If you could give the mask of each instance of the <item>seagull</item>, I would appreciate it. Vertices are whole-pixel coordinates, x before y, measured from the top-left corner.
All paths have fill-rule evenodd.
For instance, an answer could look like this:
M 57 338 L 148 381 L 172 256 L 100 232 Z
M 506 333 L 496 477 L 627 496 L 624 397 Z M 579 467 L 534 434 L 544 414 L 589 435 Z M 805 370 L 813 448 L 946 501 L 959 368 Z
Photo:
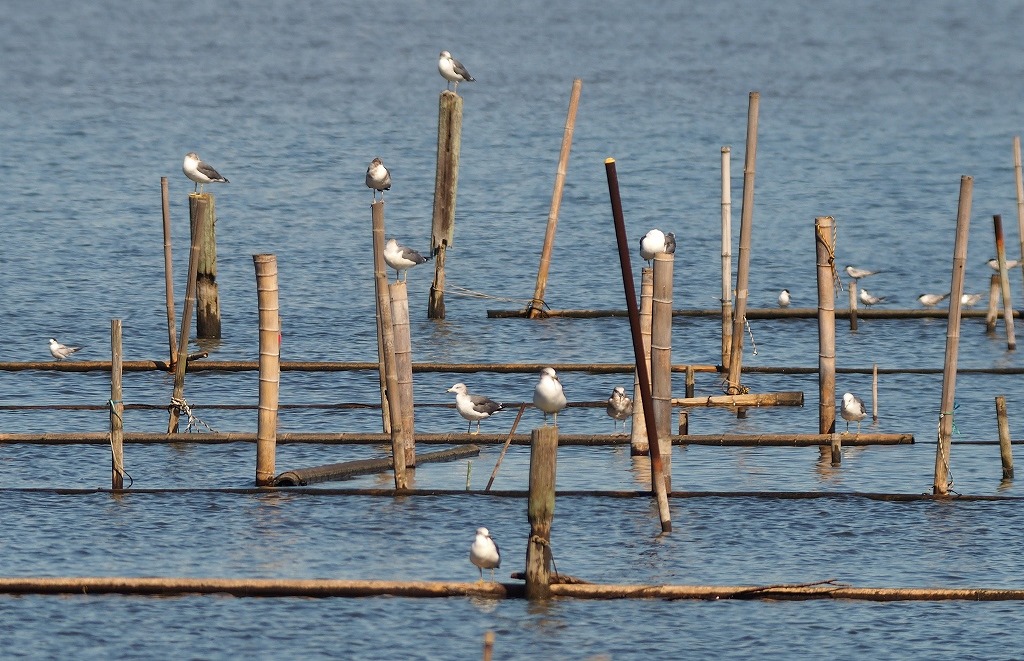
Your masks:
M 987 261 L 988 266 L 997 272 L 999 269 L 998 260 L 997 258 L 993 258 Z M 1005 260 L 1005 265 L 1008 270 L 1014 268 L 1020 264 L 1020 260 Z
M 480 421 L 503 409 L 503 405 L 484 396 L 470 394 L 464 383 L 455 383 L 447 392 L 456 392 L 456 407 L 460 415 L 469 422 L 467 432 L 478 434 L 480 430 Z M 469 432 L 474 421 L 478 424 L 476 432 Z
M 455 90 L 456 94 L 459 82 L 468 81 L 473 82 L 475 80 L 464 66 L 457 59 L 453 58 L 449 51 L 441 51 L 439 56 L 438 67 L 439 72 L 448 82 L 448 89 L 451 89 L 451 82 L 455 83 Z
M 535 388 L 533 402 L 536 407 L 542 410 L 546 424 L 548 414 L 553 414 L 555 424 L 557 427 L 557 413 L 566 407 L 567 403 L 562 386 L 553 368 L 545 366 L 540 373 L 540 379 Z
M 846 431 L 849 432 L 849 421 L 856 421 L 858 425 L 857 432 L 859 435 L 861 422 L 866 416 L 866 412 L 863 401 L 851 393 L 848 392 L 843 395 L 843 400 L 841 408 L 841 417 L 848 422 Z
M 660 229 L 651 229 L 640 241 L 640 257 L 650 264 L 655 254 L 664 253 L 673 254 L 676 248 L 674 233 L 665 234 Z
M 855 280 L 858 280 L 862 278 L 877 274 L 882 271 L 869 271 L 871 270 L 857 268 L 851 265 L 847 265 L 845 268 L 846 273 Z
M 407 279 L 407 270 L 428 260 L 417 251 L 399 244 L 396 239 L 390 238 L 386 243 L 383 253 L 384 259 L 388 266 L 396 270 L 396 279 L 400 281 L 402 280 L 401 274 L 405 271 Z
M 500 567 L 500 552 L 498 546 L 491 537 L 487 528 L 481 527 L 476 530 L 476 535 L 470 550 L 470 560 L 473 565 L 477 566 L 480 573 L 480 581 L 483 582 L 482 573 L 482 568 L 490 568 L 492 581 L 494 583 L 494 569 Z
M 927 307 L 934 307 L 951 295 L 948 291 L 946 294 L 928 294 L 928 293 L 920 295 L 917 299 L 921 304 Z
M 68 357 L 82 349 L 84 347 L 76 346 L 67 346 L 60 343 L 54 338 L 49 338 L 49 351 L 54 358 L 59 361 Z
M 865 304 L 871 306 L 886 300 L 886 297 L 881 297 L 875 296 L 871 294 L 865 289 L 861 289 L 859 292 L 859 300 Z
M 978 303 L 985 295 L 980 293 L 972 294 L 968 294 L 966 293 L 961 295 L 961 305 L 968 308 L 972 307 Z
M 196 152 L 190 152 L 185 155 L 183 166 L 183 171 L 186 176 L 195 183 L 195 187 L 199 192 L 203 192 L 202 186 L 209 183 L 229 183 L 229 180 L 220 175 L 213 167 L 202 161 Z
M 791 297 L 790 293 L 788 289 L 783 289 L 778 297 L 778 305 L 782 308 L 788 308 L 791 302 Z
M 365 180 L 366 185 L 374 190 L 374 202 L 376 202 L 376 191 L 381 192 L 381 202 L 384 198 L 384 191 L 391 189 L 391 180 L 390 173 L 384 165 L 381 158 L 377 157 L 372 160 L 367 169 Z
M 623 433 L 625 433 L 626 421 L 632 414 L 633 410 L 633 402 L 626 394 L 625 389 L 621 386 L 616 386 L 607 401 L 606 412 L 612 418 L 617 432 L 618 421 L 622 421 L 623 425 Z

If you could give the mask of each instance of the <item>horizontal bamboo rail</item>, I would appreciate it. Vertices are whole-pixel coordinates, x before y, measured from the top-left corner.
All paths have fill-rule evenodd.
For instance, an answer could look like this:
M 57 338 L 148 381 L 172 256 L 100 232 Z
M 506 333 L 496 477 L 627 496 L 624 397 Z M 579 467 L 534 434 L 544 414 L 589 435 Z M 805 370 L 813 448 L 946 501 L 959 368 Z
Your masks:
M 858 309 L 856 313 L 857 319 L 895 319 L 948 318 L 948 312 L 940 307 L 933 309 Z M 768 319 L 817 318 L 817 308 L 761 308 L 745 310 L 744 316 L 748 319 Z M 598 310 L 545 310 L 545 317 L 581 318 L 627 317 L 626 311 L 616 309 Z M 685 317 L 721 317 L 721 309 L 675 309 L 672 316 Z M 487 310 L 487 318 L 524 318 L 524 310 Z M 961 318 L 985 318 L 988 313 L 984 310 L 962 309 Z M 837 318 L 848 318 L 852 315 L 850 309 L 838 309 L 834 311 Z M 1016 310 L 1012 313 L 1019 318 L 1023 311 Z
M 384 458 L 357 460 L 288 471 L 280 474 L 273 481 L 273 486 L 303 486 L 314 483 L 338 480 L 361 475 L 379 473 L 392 470 L 394 463 L 392 456 Z M 479 455 L 480 449 L 474 444 L 431 453 L 417 454 L 417 464 L 444 462 Z
M 673 398 L 671 402 L 673 406 L 680 407 L 741 407 L 784 406 L 804 406 L 804 393 L 800 391 L 790 391 L 788 392 L 756 393 L 683 398 Z

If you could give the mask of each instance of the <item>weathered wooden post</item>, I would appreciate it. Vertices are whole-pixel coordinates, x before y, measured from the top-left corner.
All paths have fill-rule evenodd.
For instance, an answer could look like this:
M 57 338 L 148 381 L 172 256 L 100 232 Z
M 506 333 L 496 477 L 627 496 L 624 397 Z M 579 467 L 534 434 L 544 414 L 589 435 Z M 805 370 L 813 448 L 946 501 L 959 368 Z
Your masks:
M 651 388 L 666 491 L 671 491 L 671 462 L 672 388 L 671 384 L 672 372 L 672 315 L 674 254 L 659 253 L 654 256 L 653 299 L 651 342 Z
M 685 370 L 685 397 L 689 398 L 694 397 L 695 387 L 695 370 L 693 364 L 687 364 Z
M 858 331 L 858 287 L 856 279 L 849 281 L 848 291 L 849 297 L 850 320 L 849 321 L 851 331 Z
M 172 371 L 177 357 L 176 326 L 174 303 L 173 268 L 171 244 L 171 226 L 169 192 L 167 176 L 163 176 L 161 180 L 162 214 L 164 246 L 165 290 L 166 308 L 168 325 L 169 365 Z
M 1006 402 L 1004 396 L 995 396 L 995 402 L 1002 471 L 1002 478 L 1005 480 L 1013 479 L 1014 473 L 1010 431 L 1007 412 Z
M 190 217 L 190 227 L 199 244 L 199 262 L 197 272 L 197 302 L 196 323 L 197 337 L 205 339 L 221 339 L 221 320 L 217 281 L 215 224 L 216 222 L 215 199 L 212 193 L 193 193 L 189 195 Z M 204 216 L 205 220 L 201 225 L 197 222 L 200 216 Z
M 731 206 L 731 148 L 724 145 L 721 149 L 721 194 L 722 288 L 722 340 L 721 363 L 723 367 L 729 366 L 732 341 L 733 310 L 731 285 L 732 271 Z
M 962 176 L 961 181 L 948 313 L 947 330 L 938 438 L 933 485 L 933 493 L 937 495 L 947 495 L 950 487 L 948 480 L 951 438 L 953 429 L 954 402 L 960 328 L 961 300 L 967 251 L 973 188 L 973 178 L 969 176 Z
M 123 418 L 124 406 L 122 398 L 122 367 L 123 363 L 122 344 L 122 323 L 120 319 L 111 319 L 111 395 L 109 404 L 110 412 L 110 438 L 112 458 L 111 469 L 111 490 L 123 490 L 124 461 L 123 456 Z
M 414 468 L 416 464 L 414 425 L 414 399 L 411 338 L 407 286 L 405 281 L 389 284 L 392 314 L 397 386 L 401 396 L 402 408 L 400 412 L 402 419 L 402 444 L 405 450 L 405 467 Z
M 644 362 L 649 374 L 651 369 L 651 345 L 653 294 L 653 269 L 645 267 L 641 269 L 641 297 L 639 313 L 639 327 L 642 338 L 644 357 Z M 641 401 L 639 378 L 639 372 L 634 370 L 633 410 L 631 426 L 631 456 L 649 455 L 649 447 L 643 407 L 636 404 Z
M 1012 306 L 1008 273 L 1006 262 L 1005 249 L 1001 215 L 993 215 L 996 250 L 1003 307 L 1003 313 L 1007 338 L 1007 350 L 1013 351 L 1016 347 Z
M 550 598 L 550 564 L 551 560 L 550 535 L 555 505 L 555 491 L 557 456 L 558 430 L 556 426 L 545 426 L 532 430 L 528 493 L 528 519 L 531 527 L 526 554 L 526 597 L 532 600 Z
M 272 254 L 254 254 L 253 258 L 255 270 L 258 303 L 259 351 L 258 425 L 256 455 L 256 486 L 272 485 L 275 477 L 277 428 L 280 376 L 280 328 L 278 273 L 276 256 Z
M 1000 278 L 998 274 L 993 274 L 990 278 L 990 282 L 987 311 L 986 314 L 986 333 L 994 333 L 997 324 L 998 316 L 998 308 L 1000 297 Z
M 582 83 L 582 79 L 576 78 L 573 82 L 568 113 L 564 129 L 563 138 L 549 213 L 534 296 L 527 309 L 528 318 L 535 318 L 544 316 L 544 297 L 561 201 L 572 142 Z
M 489 630 L 484 634 L 484 640 L 483 661 L 492 661 L 494 643 L 495 641 L 495 635 L 493 631 Z
M 192 233 L 187 284 L 178 344 L 178 353 L 177 360 L 173 362 L 175 367 L 171 402 L 169 406 L 169 414 L 168 433 L 177 433 L 180 415 L 184 401 L 184 384 L 188 354 L 188 343 L 192 314 L 196 298 L 196 282 L 199 263 L 199 243 L 198 238 L 205 230 L 206 214 L 200 214 L 197 218 L 196 231 Z
M 445 285 L 444 267 L 447 248 L 453 244 L 456 201 L 461 140 L 462 109 L 463 98 L 453 92 L 446 90 L 440 94 L 439 108 L 437 158 L 432 226 L 432 247 L 435 257 L 435 277 L 430 291 L 428 305 L 428 319 L 445 319 L 444 289 Z
M 833 434 L 835 430 L 835 331 L 833 218 L 829 216 L 815 218 L 815 233 L 818 303 L 819 359 L 819 434 Z

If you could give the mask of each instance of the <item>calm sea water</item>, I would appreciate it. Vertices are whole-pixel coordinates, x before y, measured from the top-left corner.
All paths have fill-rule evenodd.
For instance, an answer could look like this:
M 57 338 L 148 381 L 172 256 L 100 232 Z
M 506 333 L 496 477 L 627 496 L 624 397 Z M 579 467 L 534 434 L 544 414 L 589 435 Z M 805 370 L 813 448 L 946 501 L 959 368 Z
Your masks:
M 110 318 L 122 318 L 127 359 L 166 356 L 159 177 L 170 178 L 178 301 L 187 264 L 187 181 L 179 169 L 184 152 L 195 150 L 232 181 L 217 193 L 219 274 L 225 340 L 202 347 L 223 360 L 256 358 L 256 302 L 251 254 L 278 255 L 286 360 L 375 360 L 367 162 L 381 155 L 395 178 L 386 209 L 388 233 L 425 250 L 430 234 L 438 95 L 437 52 L 448 48 L 479 80 L 460 86 L 465 100 L 456 240 L 448 259 L 448 281 L 490 298 L 448 296 L 445 322 L 425 320 L 429 272 L 410 273 L 414 358 L 419 361 L 627 362 L 632 355 L 625 320 L 487 320 L 485 310 L 521 308 L 532 294 L 572 78 L 583 78 L 583 90 L 546 299 L 555 308 L 623 308 L 603 161 L 615 156 L 630 237 L 656 226 L 677 233 L 676 306 L 696 309 L 719 305 L 720 147 L 732 146 L 734 236 L 738 234 L 748 93 L 761 92 L 750 306 L 769 307 L 786 287 L 799 307 L 815 305 L 813 218 L 837 218 L 837 261 L 884 271 L 863 284 L 893 307 L 915 307 L 919 293 L 947 291 L 961 175 L 975 177 L 966 288 L 984 292 L 994 251 L 990 216 L 1002 213 L 1012 257 L 1018 244 L 1011 139 L 1020 133 L 1024 66 L 1017 29 L 1022 2 L 900 4 L 880 2 L 543 3 L 290 3 L 271 0 L 195 5 L 41 2 L 7 12 L 0 29 L 0 180 L 4 185 L 0 263 L 0 361 L 47 359 L 46 338 L 86 345 L 82 358 L 106 358 Z M 1012 604 L 557 602 L 546 606 L 474 600 L 0 597 L 4 657 L 260 658 L 289 653 L 311 658 L 475 658 L 486 630 L 497 632 L 496 658 L 674 657 L 1019 658 L 1021 611 Z M 1018 501 L 891 503 L 850 496 L 853 492 L 929 493 L 941 383 L 940 376 L 882 376 L 878 432 L 913 431 L 916 446 L 846 449 L 841 468 L 821 464 L 816 449 L 679 448 L 673 456 L 675 489 L 701 492 L 820 491 L 813 501 L 717 496 L 673 500 L 674 534 L 658 539 L 656 515 L 647 499 L 562 498 L 558 504 L 552 543 L 559 571 L 603 582 L 740 584 L 837 580 L 864 586 L 1019 587 L 1023 523 Z M 0 447 L 3 574 L 327 577 L 474 580 L 466 555 L 474 527 L 486 524 L 503 546 L 503 572 L 522 568 L 528 525 L 522 500 L 490 496 L 388 498 L 304 493 L 59 494 L 50 489 L 106 487 L 110 460 L 104 447 Z M 126 464 L 138 488 L 245 487 L 254 479 L 251 446 L 127 447 Z M 862 322 L 857 333 L 840 330 L 836 350 L 840 367 L 942 367 L 946 328 L 939 320 Z M 720 410 L 692 414 L 693 433 L 816 431 L 816 376 L 750 376 L 744 382 L 755 391 L 804 390 L 808 407 L 751 411 L 744 421 Z M 1006 395 L 1015 437 L 1024 400 L 1019 376 L 961 375 L 957 384 L 957 441 L 995 440 L 994 395 Z M 559 489 L 643 489 L 646 467 L 621 448 L 564 448 L 559 454 Z M 102 374 L 0 373 L 0 404 L 104 404 L 110 393 Z M 744 365 L 815 366 L 818 337 L 814 321 L 752 321 Z M 373 402 L 375 374 L 284 374 L 283 403 Z M 506 402 L 529 399 L 535 376 L 417 374 L 416 401 L 448 404 L 455 380 Z M 997 447 L 955 445 L 951 471 L 960 494 L 1019 496 L 1020 486 L 1001 482 Z M 97 431 L 107 425 L 105 413 L 1 411 L 2 431 Z M 256 375 L 190 375 L 185 396 L 197 405 L 255 403 Z M 415 487 L 455 489 L 485 484 L 499 450 L 486 447 L 478 459 L 417 469 Z M 961 367 L 1021 367 L 1022 359 L 975 319 L 962 327 Z M 282 431 L 374 431 L 380 424 L 375 411 L 287 411 L 281 417 Z M 718 363 L 718 323 L 710 318 L 675 320 L 674 362 Z M 278 470 L 380 454 L 380 448 L 281 446 Z M 165 405 L 172 385 L 166 374 L 128 374 L 124 401 Z M 602 400 L 624 377 L 564 374 L 571 401 Z M 572 409 L 560 417 L 565 434 L 611 431 L 601 409 Z M 255 411 L 199 410 L 203 420 L 222 431 L 255 429 Z M 524 489 L 529 453 L 512 448 L 494 488 Z M 459 431 L 463 422 L 449 408 L 416 411 L 420 431 Z M 129 411 L 126 428 L 154 432 L 166 425 L 164 413 Z M 869 377 L 841 374 L 837 388 L 869 395 Z M 387 487 L 390 478 L 370 475 L 346 485 Z M 698 393 L 720 392 L 714 377 L 699 375 Z M 493 431 L 508 430 L 512 415 L 484 423 Z M 522 428 L 540 424 L 532 410 Z

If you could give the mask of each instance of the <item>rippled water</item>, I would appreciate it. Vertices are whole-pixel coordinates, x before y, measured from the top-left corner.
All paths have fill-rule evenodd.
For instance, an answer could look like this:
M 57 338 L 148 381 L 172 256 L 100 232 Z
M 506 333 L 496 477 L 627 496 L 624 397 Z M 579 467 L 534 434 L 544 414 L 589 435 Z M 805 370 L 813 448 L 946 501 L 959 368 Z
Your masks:
M 46 338 L 86 345 L 82 358 L 106 358 L 110 318 L 123 319 L 126 359 L 166 356 L 159 179 L 170 178 L 178 301 L 187 259 L 185 151 L 196 150 L 232 181 L 217 193 L 219 281 L 225 340 L 203 347 L 222 359 L 255 359 L 257 335 L 252 253 L 278 255 L 286 360 L 375 360 L 366 163 L 381 155 L 395 179 L 386 204 L 388 232 L 421 249 L 429 242 L 436 137 L 437 51 L 450 49 L 479 80 L 461 86 L 465 103 L 455 249 L 448 255 L 448 281 L 492 298 L 448 296 L 445 322 L 425 320 L 429 272 L 409 276 L 414 357 L 418 361 L 627 362 L 632 355 L 624 319 L 488 320 L 485 310 L 521 308 L 533 289 L 572 78 L 584 83 L 546 299 L 555 309 L 623 307 L 603 162 L 615 156 L 630 237 L 657 226 L 677 233 L 676 307 L 715 308 L 719 298 L 720 148 L 732 146 L 734 237 L 738 233 L 748 92 L 761 92 L 750 306 L 771 307 L 780 288 L 789 288 L 798 307 L 815 305 L 813 218 L 828 213 L 838 221 L 837 261 L 885 270 L 863 284 L 894 307 L 915 307 L 918 293 L 947 290 L 961 175 L 975 177 L 966 289 L 985 291 L 994 250 L 990 217 L 1002 213 L 1011 257 L 1017 248 L 1011 143 L 1021 129 L 1022 72 L 1016 2 L 903 4 L 878 2 L 595 3 L 289 3 L 274 1 L 175 6 L 144 0 L 127 9 L 109 1 L 72 4 L 43 0 L 7 13 L 0 29 L 0 176 L 5 188 L 0 257 L 0 361 L 47 359 Z M 1019 610 L 1005 604 L 558 602 L 546 606 L 478 600 L 146 598 L 0 598 L 5 657 L 238 658 L 297 654 L 311 658 L 473 658 L 487 629 L 497 632 L 496 658 L 681 657 L 1015 657 Z M 674 534 L 660 539 L 649 499 L 560 498 L 552 539 L 559 570 L 599 581 L 740 584 L 838 579 L 859 586 L 1021 587 L 1018 557 L 1023 542 L 1017 501 L 885 502 L 850 496 L 850 492 L 925 493 L 931 489 L 940 376 L 882 375 L 878 431 L 915 433 L 915 446 L 846 448 L 842 467 L 823 465 L 816 449 L 679 447 L 673 455 L 674 489 L 695 492 L 815 491 L 830 495 L 805 501 L 738 496 L 672 499 Z M 46 488 L 106 487 L 110 460 L 103 446 L 0 447 L 3 575 L 147 575 L 326 577 L 473 580 L 465 552 L 475 526 L 488 525 L 502 544 L 505 571 L 521 568 L 528 527 L 521 499 L 492 496 L 382 498 L 324 493 L 213 493 L 58 494 Z M 126 463 L 137 488 L 248 487 L 255 469 L 250 445 L 127 446 Z M 942 367 L 946 328 L 942 320 L 862 321 L 856 334 L 839 328 L 839 367 Z M 695 411 L 691 432 L 815 432 L 817 377 L 751 374 L 743 381 L 754 391 L 803 390 L 809 404 L 800 410 Z M 621 448 L 563 448 L 559 456 L 559 489 L 644 489 L 645 465 Z M 0 405 L 105 403 L 110 383 L 103 374 L 0 373 Z M 1006 395 L 1012 424 L 1024 405 L 1018 376 L 962 374 L 957 381 L 957 441 L 995 440 L 993 396 Z M 744 365 L 816 366 L 817 330 L 813 320 L 752 321 Z M 373 373 L 283 374 L 283 403 L 373 402 L 378 388 Z M 505 402 L 529 399 L 534 374 L 416 374 L 417 403 L 449 403 L 445 388 L 458 380 Z M 995 445 L 954 445 L 951 466 L 957 492 L 976 495 L 1019 495 L 1014 483 L 1002 483 Z M 107 425 L 104 411 L 0 411 L 2 431 L 95 431 Z M 190 375 L 185 396 L 195 404 L 254 404 L 255 373 Z M 477 459 L 418 468 L 416 487 L 481 489 L 499 453 L 487 446 Z M 679 317 L 674 324 L 674 362 L 718 363 L 718 321 Z M 974 319 L 962 327 L 961 367 L 1021 367 L 1021 358 Z M 281 431 L 375 431 L 376 411 L 283 411 Z M 377 455 L 378 447 L 280 446 L 278 470 Z M 127 374 L 125 402 L 165 405 L 172 385 L 166 374 Z M 625 377 L 564 374 L 571 401 L 601 400 Z M 580 407 L 559 417 L 564 433 L 610 432 L 602 410 Z M 494 485 L 497 490 L 525 489 L 528 451 L 513 446 Z M 198 409 L 219 431 L 252 430 L 256 412 Z M 449 408 L 417 410 L 417 430 L 459 431 L 463 422 Z M 128 411 L 127 429 L 158 432 L 166 423 L 163 412 Z M 837 388 L 868 395 L 870 377 L 840 374 Z M 367 475 L 345 486 L 388 486 L 389 478 Z M 697 393 L 718 393 L 717 379 L 701 373 Z M 512 415 L 485 422 L 492 431 L 507 431 Z M 540 424 L 531 410 L 521 428 Z

